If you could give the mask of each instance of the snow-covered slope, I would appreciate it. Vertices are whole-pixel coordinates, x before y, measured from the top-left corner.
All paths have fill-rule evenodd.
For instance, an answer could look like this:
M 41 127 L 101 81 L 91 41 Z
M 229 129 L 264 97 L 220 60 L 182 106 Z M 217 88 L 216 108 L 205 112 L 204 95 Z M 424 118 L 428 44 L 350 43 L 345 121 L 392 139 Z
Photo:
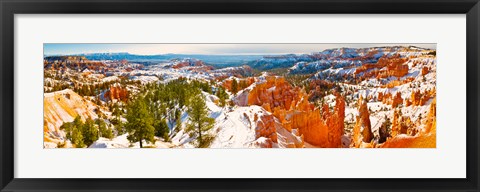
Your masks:
M 312 56 L 313 61 L 309 62 L 296 62 L 293 66 L 289 68 L 289 74 L 309 74 L 316 73 L 323 70 L 328 69 L 350 68 L 363 65 L 369 63 L 375 63 L 382 57 L 388 57 L 393 55 L 398 54 L 403 57 L 418 56 L 427 53 L 432 50 L 425 49 L 413 47 L 374 47 L 370 48 L 346 48 L 328 49 L 318 53 L 314 53 L 315 57 Z
M 90 118 L 94 119 L 97 118 L 97 114 L 93 111 L 98 108 L 95 104 L 83 98 L 76 93 L 69 89 L 64 90 L 50 93 L 44 93 L 44 135 L 46 142 L 44 143 L 48 143 L 48 141 L 54 142 L 62 141 L 65 137 L 65 133 L 59 129 L 61 125 L 65 122 L 72 122 L 78 114 L 84 121 L 86 118 Z M 44 145 L 47 146 L 53 146 L 51 145 Z
M 128 139 L 127 138 L 128 134 L 124 134 L 109 140 L 111 139 L 101 137 L 91 145 L 90 144 L 89 148 L 139 148 L 140 146 L 138 142 L 134 143 L 130 143 Z M 143 142 L 144 147 L 157 148 L 171 148 L 175 146 L 171 143 L 167 142 L 163 142 L 161 138 L 155 137 L 156 141 L 155 144 Z

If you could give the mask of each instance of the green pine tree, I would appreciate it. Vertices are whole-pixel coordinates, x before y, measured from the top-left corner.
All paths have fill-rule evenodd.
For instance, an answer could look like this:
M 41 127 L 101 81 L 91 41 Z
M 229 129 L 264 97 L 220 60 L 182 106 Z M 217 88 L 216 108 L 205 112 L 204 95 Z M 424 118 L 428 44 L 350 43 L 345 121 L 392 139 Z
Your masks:
M 131 142 L 139 142 L 141 149 L 143 146 L 142 139 L 148 142 L 155 143 L 154 135 L 155 135 L 154 119 L 151 113 L 149 113 L 147 106 L 144 100 L 144 98 L 140 97 L 135 100 L 135 101 L 130 103 L 128 107 L 126 116 L 127 122 L 125 125 L 125 128 L 129 135 L 128 135 L 127 139 Z
M 204 147 L 208 147 L 212 138 L 204 132 L 206 132 L 214 127 L 214 119 L 209 117 L 205 101 L 202 95 L 198 94 L 191 99 L 189 103 L 188 110 L 189 118 L 191 123 L 187 124 L 187 131 L 193 135 L 197 136 L 197 146 L 202 148 Z
M 70 140 L 74 147 L 78 148 L 82 148 L 85 147 L 83 135 L 81 130 L 83 126 L 83 122 L 81 120 L 80 116 L 77 115 L 74 120 L 73 122 L 67 122 L 63 124 L 62 125 L 60 128 L 62 131 L 63 129 L 66 134 L 66 138 L 69 140 Z
M 83 141 L 83 136 L 80 130 L 81 129 L 76 129 L 75 127 L 72 132 L 71 139 L 70 139 L 73 145 L 77 148 L 81 148 L 85 147 L 85 145 Z
M 122 111 L 119 107 L 118 103 L 115 103 L 113 106 L 113 110 L 112 115 L 114 115 L 116 117 L 117 121 L 120 121 L 120 115 L 122 115 Z
M 177 120 L 176 118 L 176 122 L 175 129 L 176 131 L 180 131 L 182 128 L 182 123 L 180 118 L 178 118 Z
M 117 135 L 121 135 L 125 134 L 126 130 L 125 129 L 125 125 L 122 121 L 118 121 L 115 119 L 111 119 L 112 121 L 112 123 L 114 126 L 115 131 L 116 129 Z
M 169 139 L 168 137 L 169 127 L 168 127 L 166 119 L 161 119 L 163 120 L 157 120 L 155 123 L 155 134 L 156 136 L 164 138 L 164 141 L 168 141 Z
M 223 107 L 226 105 L 226 99 L 228 99 L 228 94 L 226 93 L 224 88 L 223 87 L 219 87 L 216 93 L 216 95 L 219 99 L 219 104 L 222 108 Z
M 247 82 L 245 80 L 241 80 L 239 84 L 240 89 L 242 90 L 246 88 L 247 86 L 248 88 Z
M 105 137 L 103 138 L 113 139 L 113 133 L 111 129 L 107 127 L 106 123 L 102 120 L 100 119 L 96 119 L 99 131 L 99 137 Z
M 83 126 L 82 130 L 82 134 L 84 138 L 84 145 L 85 143 L 88 147 L 89 146 L 95 142 L 99 137 L 98 129 L 95 127 L 94 122 L 91 118 L 88 118 Z
M 231 86 L 231 90 L 234 95 L 236 95 L 236 94 L 238 91 L 238 83 L 236 79 L 237 78 L 233 78 L 233 80 Z

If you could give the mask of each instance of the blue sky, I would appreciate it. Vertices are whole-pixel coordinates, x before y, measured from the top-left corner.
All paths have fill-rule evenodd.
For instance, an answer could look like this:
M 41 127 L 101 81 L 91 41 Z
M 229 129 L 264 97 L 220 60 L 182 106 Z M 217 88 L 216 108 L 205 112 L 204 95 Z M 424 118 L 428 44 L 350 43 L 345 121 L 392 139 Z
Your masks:
M 324 49 L 344 47 L 361 48 L 365 47 L 390 46 L 400 45 L 405 46 L 411 45 L 426 48 L 436 49 L 436 44 L 81 44 L 77 43 L 73 44 L 56 44 L 46 43 L 44 46 L 44 55 L 66 55 L 86 53 L 128 52 L 132 54 L 149 55 L 174 53 L 177 54 L 202 54 L 225 55 L 250 55 L 273 54 L 279 54 L 296 53 L 294 54 L 309 53 L 323 51 Z

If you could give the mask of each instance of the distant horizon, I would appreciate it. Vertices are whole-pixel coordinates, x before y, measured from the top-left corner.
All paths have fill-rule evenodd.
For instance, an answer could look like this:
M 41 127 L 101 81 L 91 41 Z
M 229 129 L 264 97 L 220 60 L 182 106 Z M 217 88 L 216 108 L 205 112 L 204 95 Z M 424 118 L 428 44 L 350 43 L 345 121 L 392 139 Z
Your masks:
M 297 53 L 293 53 L 265 54 L 205 54 L 195 53 L 191 54 L 187 53 L 169 53 L 149 54 L 136 54 L 128 52 L 92 52 L 90 53 L 84 53 L 64 54 L 56 54 L 48 55 L 44 54 L 44 56 L 69 56 L 84 55 L 103 54 L 127 54 L 139 56 L 155 56 L 174 55 L 182 55 L 201 56 L 261 56 L 276 55 L 295 54 Z M 307 54 L 305 53 L 298 53 L 301 54 Z
M 321 52 L 327 49 L 344 48 L 359 48 L 388 47 L 401 46 L 405 47 L 412 46 L 428 49 L 436 49 L 436 43 L 422 44 L 399 44 L 377 43 L 347 44 L 343 43 L 333 44 L 307 44 L 303 43 L 293 44 L 288 43 L 270 44 L 267 43 L 263 44 L 112 44 L 102 43 L 98 44 L 74 43 L 44 43 L 44 56 L 63 56 L 89 54 L 109 54 L 126 53 L 134 55 L 150 56 L 161 55 L 207 55 L 230 56 L 253 56 L 270 55 L 299 54 L 309 54 L 317 52 Z

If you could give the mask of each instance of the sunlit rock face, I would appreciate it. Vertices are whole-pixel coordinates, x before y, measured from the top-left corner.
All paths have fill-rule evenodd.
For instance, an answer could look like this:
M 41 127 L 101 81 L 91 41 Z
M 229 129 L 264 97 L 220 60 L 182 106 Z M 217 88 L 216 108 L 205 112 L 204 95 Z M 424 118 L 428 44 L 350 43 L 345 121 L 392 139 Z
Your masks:
M 58 91 L 44 94 L 44 142 L 56 142 L 60 139 L 65 137 L 64 132 L 60 130 L 60 126 L 65 122 L 72 122 L 76 116 L 80 116 L 84 120 L 89 118 L 94 119 L 99 118 L 95 112 L 99 108 L 94 103 L 88 100 L 83 99 L 81 96 L 69 89 Z
M 282 148 L 304 148 L 304 140 L 302 135 L 300 135 L 297 129 L 289 130 L 285 129 L 278 119 L 274 115 L 270 114 L 264 114 L 259 116 L 255 113 L 254 119 L 256 127 L 255 130 L 256 139 L 255 144 L 264 147 L 274 147 L 275 144 Z
M 393 109 L 394 108 L 395 108 L 402 104 L 404 104 L 404 99 L 402 97 L 400 92 L 396 92 L 392 97 L 392 94 L 390 93 L 385 93 L 387 94 L 379 93 L 377 97 L 378 101 L 380 101 L 385 104 L 391 105 Z M 409 105 L 409 101 L 407 100 L 405 103 L 407 105 Z
M 118 87 L 112 86 L 105 92 L 104 97 L 104 98 L 111 101 L 112 100 L 117 99 L 115 100 L 120 100 L 126 102 L 129 96 L 129 91 L 125 88 Z
M 361 125 L 362 123 L 360 117 L 361 116 L 356 116 L 356 122 L 353 129 L 353 133 L 352 142 L 350 147 L 357 148 L 359 148 L 362 143 Z
M 238 91 L 244 89 L 249 86 L 255 82 L 255 78 L 253 77 L 248 77 L 246 78 L 235 78 L 235 79 L 237 82 L 237 89 Z M 232 86 L 233 78 L 227 78 L 229 79 L 225 79 L 222 83 L 222 86 L 227 90 L 231 92 L 232 90 Z
M 421 72 L 422 76 L 423 76 L 429 73 L 430 70 L 428 66 L 427 68 L 426 66 L 422 68 L 422 74 Z
M 343 135 L 345 111 L 345 102 L 343 98 L 340 94 L 336 94 L 336 105 L 332 111 L 327 105 L 323 106 L 321 110 L 308 101 L 308 96 L 304 91 L 299 88 L 293 88 L 283 77 L 267 76 L 266 81 L 257 83 L 248 93 L 246 105 L 256 105 L 261 106 L 266 110 L 272 113 L 280 122 L 283 127 L 289 132 L 298 131 L 298 136 L 303 136 L 304 141 L 319 147 L 341 147 L 341 136 Z M 271 131 L 267 129 L 259 131 L 268 135 Z
M 361 132 L 363 140 L 363 142 L 367 143 L 371 142 L 373 138 L 373 134 L 371 128 L 371 124 L 369 111 L 367 105 L 367 101 L 360 97 L 359 101 L 359 115 L 360 117 L 356 119 L 361 121 L 359 124 L 361 128 Z
M 418 133 L 414 136 L 406 134 L 398 134 L 394 135 L 392 134 L 393 138 L 389 139 L 382 145 L 379 147 L 392 148 L 436 148 L 436 98 L 431 102 L 429 111 L 427 117 L 424 122 L 424 129 Z M 396 126 L 395 124 L 396 119 L 394 115 L 394 121 L 392 127 L 392 132 L 394 134 L 393 129 L 399 130 L 398 129 L 398 122 Z
M 276 131 L 277 131 L 276 127 L 278 126 L 278 122 L 275 121 L 275 117 L 272 115 L 263 115 L 259 117 L 255 113 L 254 120 L 256 123 L 256 131 L 255 129 L 256 137 L 257 139 L 261 137 L 263 137 L 267 138 L 276 143 L 277 142 L 277 138 Z
M 421 90 L 412 91 L 410 99 L 406 102 L 407 104 L 405 105 L 409 106 L 411 105 L 414 106 L 422 106 L 426 104 L 431 98 L 433 98 L 436 92 L 435 89 L 430 90 L 420 91 Z
M 400 119 L 399 110 L 394 110 L 393 115 L 393 121 L 391 129 L 391 136 L 394 137 L 398 135 L 399 133 L 400 135 L 400 125 L 401 127 L 400 122 L 401 124 Z
M 373 78 L 382 78 L 395 77 L 400 78 L 408 74 L 409 67 L 406 63 L 409 59 L 405 57 L 402 57 L 398 54 L 391 56 L 383 56 L 375 63 L 367 63 L 357 67 L 355 70 L 354 76 L 358 81 L 362 81 L 366 79 Z
M 408 65 L 405 65 L 399 62 L 400 63 L 394 63 L 387 65 L 387 71 L 385 77 L 392 76 L 397 77 L 399 78 L 405 76 L 407 73 L 408 75 L 408 69 L 409 71 Z
M 396 108 L 398 105 L 403 104 L 403 98 L 401 97 L 401 93 L 399 92 L 397 92 L 393 98 L 392 101 L 392 108 Z
M 430 106 L 429 112 L 427 116 L 425 129 L 425 133 L 429 134 L 436 134 L 436 98 L 434 98 Z

